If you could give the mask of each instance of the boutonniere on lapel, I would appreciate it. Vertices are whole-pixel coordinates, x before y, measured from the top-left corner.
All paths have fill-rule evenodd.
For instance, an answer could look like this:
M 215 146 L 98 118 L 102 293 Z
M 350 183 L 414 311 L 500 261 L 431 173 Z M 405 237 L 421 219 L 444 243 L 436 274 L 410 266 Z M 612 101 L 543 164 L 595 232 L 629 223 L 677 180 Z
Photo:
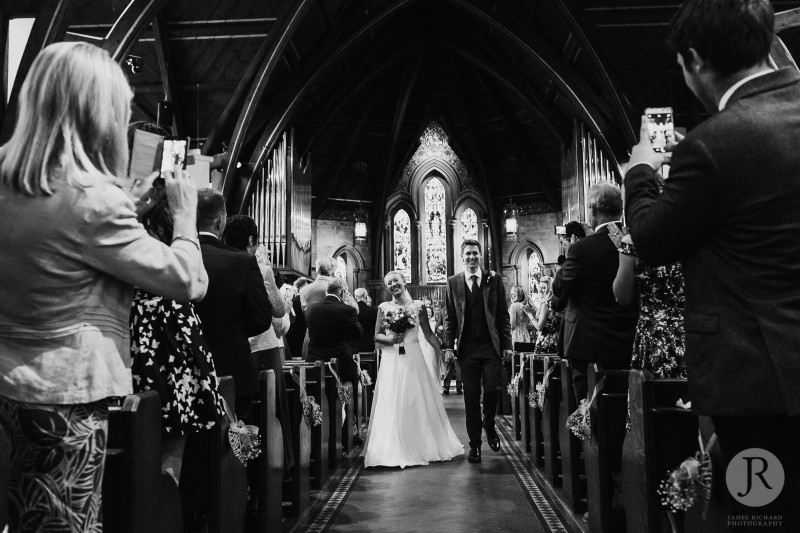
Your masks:
M 495 271 L 491 270 L 492 271 L 484 272 L 482 282 L 482 284 L 487 283 L 496 273 Z

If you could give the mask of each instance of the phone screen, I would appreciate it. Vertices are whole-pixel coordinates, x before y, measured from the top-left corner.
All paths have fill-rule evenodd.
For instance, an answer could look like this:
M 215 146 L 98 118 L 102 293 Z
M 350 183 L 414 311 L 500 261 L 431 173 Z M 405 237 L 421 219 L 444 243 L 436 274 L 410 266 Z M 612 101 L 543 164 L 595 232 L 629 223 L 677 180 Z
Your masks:
M 188 145 L 188 139 L 165 138 L 163 142 L 162 155 L 160 170 L 162 176 L 165 171 L 173 171 L 174 165 L 179 164 L 182 168 L 186 169 L 186 157 Z
M 648 108 L 644 111 L 648 119 L 650 140 L 654 150 L 658 152 L 664 152 L 668 139 L 673 138 L 674 125 L 673 120 L 673 112 L 671 107 L 663 107 L 659 108 Z

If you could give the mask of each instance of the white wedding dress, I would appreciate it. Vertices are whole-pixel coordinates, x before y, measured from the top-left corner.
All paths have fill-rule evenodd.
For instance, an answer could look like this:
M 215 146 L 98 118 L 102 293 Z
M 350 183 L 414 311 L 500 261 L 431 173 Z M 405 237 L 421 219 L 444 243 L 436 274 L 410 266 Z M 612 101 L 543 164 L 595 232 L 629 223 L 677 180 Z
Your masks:
M 443 405 L 438 382 L 427 365 L 420 344 L 419 325 L 405 333 L 404 342 L 405 354 L 399 354 L 397 346 L 384 346 L 377 379 L 365 450 L 365 466 L 400 466 L 426 465 L 432 461 L 446 461 L 464 453 L 463 446 L 453 431 Z M 380 305 L 384 313 L 397 305 L 391 302 L 385 302 Z M 418 310 L 422 303 L 414 300 L 414 304 Z

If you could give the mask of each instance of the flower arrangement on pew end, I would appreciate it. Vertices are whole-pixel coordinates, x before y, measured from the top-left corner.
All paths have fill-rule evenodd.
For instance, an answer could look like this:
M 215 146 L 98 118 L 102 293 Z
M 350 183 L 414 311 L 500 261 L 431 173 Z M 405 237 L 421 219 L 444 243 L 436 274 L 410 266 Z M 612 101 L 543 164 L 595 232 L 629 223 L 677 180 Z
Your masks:
M 303 403 L 303 417 L 306 424 L 309 429 L 313 427 L 320 426 L 322 423 L 322 417 L 321 406 L 315 402 L 315 396 L 307 396 Z

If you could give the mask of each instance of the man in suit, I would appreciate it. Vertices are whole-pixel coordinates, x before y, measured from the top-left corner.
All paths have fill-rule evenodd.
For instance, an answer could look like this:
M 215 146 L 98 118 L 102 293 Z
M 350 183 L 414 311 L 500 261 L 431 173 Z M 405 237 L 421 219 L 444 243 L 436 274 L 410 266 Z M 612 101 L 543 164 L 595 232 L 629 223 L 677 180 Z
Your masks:
M 251 356 L 248 338 L 264 332 L 271 326 L 273 311 L 256 258 L 245 251 L 238 250 L 223 244 L 220 239 L 226 223 L 226 212 L 224 198 L 220 193 L 211 189 L 201 189 L 198 193 L 197 224 L 203 260 L 209 279 L 209 288 L 205 298 L 194 307 L 201 320 L 203 332 L 212 354 L 218 376 L 232 375 L 236 386 L 236 412 L 247 419 L 252 395 L 258 391 L 256 364 Z
M 369 296 L 366 289 L 362 288 L 356 288 L 354 295 L 355 299 L 359 308 L 358 320 L 362 327 L 363 332 L 359 340 L 356 344 L 355 349 L 358 352 L 375 352 L 375 347 L 374 336 L 378 310 L 369 304 Z
M 294 319 L 286 336 L 289 353 L 286 357 L 299 358 L 304 358 L 303 348 L 305 337 L 306 337 L 307 329 L 304 312 L 303 312 L 299 293 L 311 280 L 305 277 L 301 277 L 296 279 L 293 283 L 296 293 L 291 302 Z
M 465 271 L 448 278 L 446 290 L 445 339 L 444 346 L 446 359 L 454 356 L 454 343 L 458 340 L 458 358 L 461 365 L 467 428 L 470 448 L 468 462 L 481 463 L 481 433 L 484 428 L 489 446 L 495 451 L 500 451 L 500 442 L 495 427 L 495 417 L 501 381 L 501 357 L 510 358 L 512 353 L 510 321 L 502 278 L 495 273 L 482 271 L 480 267 L 482 256 L 480 242 L 467 238 L 460 247 Z M 483 382 L 483 420 L 481 420 L 481 386 Z
M 314 282 L 308 284 L 300 290 L 301 304 L 304 311 L 311 305 L 320 301 L 326 298 L 328 282 L 335 275 L 337 264 L 335 259 L 328 257 L 321 257 L 316 260 L 315 264 L 317 276 Z M 352 307 L 358 312 L 359 308 L 355 300 L 350 293 L 345 282 L 345 292 L 343 298 L 343 302 Z
M 566 309 L 564 313 L 563 345 L 564 357 L 571 361 L 575 395 L 578 402 L 587 397 L 587 368 L 589 363 L 602 363 L 605 368 L 629 368 L 631 359 L 633 341 L 638 315 L 638 299 L 625 307 L 617 304 L 613 291 L 613 282 L 617 272 L 619 259 L 617 250 L 609 236 L 608 224 L 621 226 L 622 202 L 620 189 L 608 181 L 592 185 L 588 193 L 589 221 L 595 232 L 576 241 L 568 248 L 566 261 L 554 279 L 552 305 L 555 310 Z
M 343 301 L 347 288 L 345 281 L 337 277 L 330 277 L 327 283 L 325 298 L 309 306 L 305 312 L 309 340 L 306 361 L 328 361 L 337 357 L 339 376 L 343 383 L 350 382 L 352 386 L 352 397 L 354 405 L 358 405 L 358 393 L 357 384 L 358 376 L 357 367 L 353 357 L 352 344 L 362 336 L 362 330 L 357 311 Z M 357 421 L 345 421 L 345 428 L 351 428 Z M 353 444 L 360 444 L 360 438 L 357 434 Z
M 729 515 L 781 515 L 783 528 L 767 528 L 776 531 L 800 531 L 800 342 L 800 180 L 797 173 L 800 168 L 800 74 L 794 69 L 771 70 L 769 56 L 774 33 L 774 14 L 767 0 L 692 0 L 683 4 L 671 23 L 670 40 L 688 87 L 713 115 L 663 154 L 651 149 L 644 116 L 639 142 L 633 149 L 625 180 L 628 221 L 636 251 L 644 263 L 661 266 L 681 259 L 685 278 L 686 363 L 693 411 L 712 417 L 724 463 L 745 472 L 751 463 L 751 473 L 720 492 L 726 497 Z M 770 496 L 781 492 L 772 503 L 755 508 L 747 506 L 747 498 L 753 491 Z M 770 451 L 782 464 L 785 483 L 779 491 L 774 462 L 758 450 Z M 665 163 L 672 164 L 661 194 L 658 170 Z M 725 470 L 713 474 L 725 485 Z M 736 455 L 752 449 L 748 459 Z

